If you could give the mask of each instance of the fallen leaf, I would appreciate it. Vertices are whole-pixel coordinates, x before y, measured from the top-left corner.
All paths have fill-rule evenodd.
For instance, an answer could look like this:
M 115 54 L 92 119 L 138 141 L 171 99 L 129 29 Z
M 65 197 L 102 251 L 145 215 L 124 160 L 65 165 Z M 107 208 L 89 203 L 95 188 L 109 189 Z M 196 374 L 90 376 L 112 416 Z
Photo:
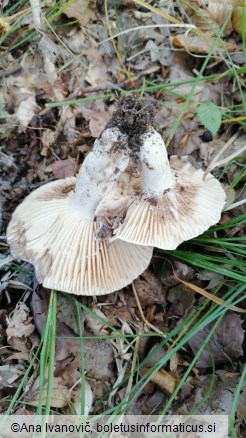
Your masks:
M 55 376 L 64 376 L 65 370 L 71 380 L 72 370 L 81 366 L 81 360 L 79 352 L 80 351 L 81 343 L 79 338 L 73 330 L 64 323 L 57 319 L 56 330 L 57 335 L 56 340 L 55 365 Z M 88 377 L 99 380 L 103 380 L 114 381 L 114 354 L 113 349 L 109 341 L 102 340 L 87 339 L 83 341 L 85 368 Z M 49 302 L 49 293 L 46 292 L 44 288 L 40 287 L 33 293 L 32 300 L 32 306 L 35 324 L 40 334 L 42 333 Z M 85 336 L 89 336 L 90 332 L 83 331 Z
M 59 101 L 64 99 L 66 95 L 66 90 L 63 82 L 57 72 L 56 67 L 53 60 L 51 55 L 46 53 L 46 47 L 45 43 L 41 49 L 44 60 L 44 68 L 46 75 L 48 79 L 50 88 L 51 88 L 54 99 Z M 63 130 L 63 133 L 68 141 L 72 143 L 75 138 L 77 134 L 76 129 L 76 123 L 75 119 L 77 114 L 77 110 L 71 107 L 66 106 L 62 106 L 60 110 L 60 120 L 57 126 L 57 130 L 56 134 L 58 138 L 59 131 Z
M 174 315 L 178 315 L 179 317 L 183 317 L 192 306 L 195 300 L 194 296 L 195 295 L 190 292 L 189 288 L 183 285 L 177 285 L 175 286 L 170 288 L 167 295 L 167 301 L 172 303 L 172 312 Z
M 239 7 L 235 7 L 232 14 L 232 18 L 231 18 L 233 30 L 242 35 L 244 33 L 245 35 L 246 29 L 246 18 L 245 11 L 244 7 L 238 6 Z
M 64 178 L 73 176 L 77 173 L 78 167 L 76 161 L 70 158 L 69 159 L 56 161 L 52 166 L 52 171 L 54 176 L 59 179 L 64 179 Z
M 244 338 L 244 330 L 242 329 L 240 317 L 236 314 L 231 312 L 226 314 L 216 329 L 208 344 L 208 348 L 205 348 L 196 362 L 196 366 L 199 368 L 207 368 L 212 366 L 211 355 L 212 353 L 215 364 L 230 362 L 239 358 L 243 353 L 242 346 Z M 214 323 L 211 323 L 191 338 L 189 344 L 194 354 L 196 354 L 214 325 Z
M 62 408 L 67 405 L 70 398 L 70 392 L 68 388 L 62 383 L 62 378 L 53 376 L 52 381 L 51 407 L 58 408 Z M 37 406 L 39 402 L 40 390 L 42 393 L 42 405 L 45 406 L 46 402 L 47 393 L 48 385 L 47 381 L 48 375 L 48 369 L 45 376 L 45 382 L 42 388 L 40 388 L 40 377 L 37 378 L 28 394 L 26 401 L 35 406 Z
M 241 421 L 245 420 L 246 416 L 246 387 L 245 385 L 240 394 L 240 395 L 237 406 L 237 412 L 236 410 L 238 420 Z
M 87 2 L 89 1 L 87 0 L 76 0 L 72 2 L 69 2 L 69 6 L 64 10 L 64 14 L 68 17 L 71 18 L 75 18 L 81 22 L 79 23 L 84 25 L 88 24 L 88 21 L 92 19 L 96 19 L 95 14 L 88 6 L 92 7 L 94 1 Z
M 157 303 L 160 305 L 165 306 L 166 300 L 166 296 L 165 289 L 161 282 L 150 270 L 146 270 L 140 277 L 140 278 L 134 281 L 134 283 L 140 303 L 143 309 L 147 307 Z M 136 303 L 133 295 L 128 302 L 129 307 L 135 307 Z
M 19 342 L 19 346 L 18 343 L 18 339 L 17 342 L 15 341 L 13 348 L 17 350 L 22 350 L 14 353 L 9 356 L 8 357 L 8 361 L 16 360 L 19 361 L 25 361 L 30 362 L 31 358 L 30 352 L 28 351 L 23 351 L 23 347 L 25 348 L 25 347 L 21 341 L 20 339 Z
M 102 58 L 98 50 L 94 47 L 92 47 L 88 52 L 87 56 L 92 59 L 91 60 L 88 66 L 85 78 L 85 81 L 89 83 L 92 86 L 99 86 L 106 82 L 106 81 L 110 81 L 110 77 L 107 65 L 104 63 Z
M 179 379 L 172 374 L 163 369 L 160 369 L 162 370 L 156 372 L 151 378 L 151 381 L 157 385 L 161 388 L 163 392 L 169 395 L 173 394 L 173 393 L 179 382 Z
M 97 307 L 94 304 L 91 308 L 93 314 L 85 311 L 84 318 L 86 325 L 86 327 L 95 335 L 107 335 L 108 333 L 107 326 L 101 321 L 103 320 L 107 321 L 107 319 L 103 312 Z M 95 316 L 97 315 L 100 319 L 100 320 Z
M 88 415 L 90 412 L 92 407 L 93 399 L 93 393 L 91 387 L 88 382 L 89 381 L 85 380 L 85 385 L 83 389 L 84 405 L 84 410 L 83 415 Z M 81 414 L 81 388 L 79 384 L 72 392 L 72 400 L 73 406 L 78 416 L 79 415 Z
M 196 275 L 197 278 L 202 281 L 208 281 L 209 283 L 210 284 L 206 285 L 206 289 L 211 290 L 213 290 L 219 283 L 223 281 L 223 275 L 216 272 L 209 271 L 205 270 L 200 270 Z
M 188 4 L 192 6 L 192 14 L 191 18 L 193 22 L 197 27 L 201 31 L 209 35 L 214 35 L 218 33 L 223 25 L 227 19 L 232 10 L 236 0 L 223 0 L 223 2 L 219 2 L 216 0 L 190 0 Z M 224 30 L 224 34 L 228 34 L 231 32 L 232 28 L 230 20 L 228 20 L 228 24 Z
M 85 362 L 85 366 L 86 372 L 88 377 L 99 380 L 108 380 L 112 383 L 115 379 L 114 372 L 114 354 L 113 349 L 109 341 L 103 340 L 89 340 L 84 341 Z
M 156 389 L 153 394 L 146 398 L 145 402 L 141 404 L 141 414 L 144 415 L 148 415 L 151 411 L 151 415 L 156 415 L 161 412 L 161 408 L 164 404 L 165 398 L 164 392 L 157 388 Z M 160 411 L 156 411 L 159 407 Z
M 11 387 L 16 387 L 17 385 L 16 380 L 18 380 L 24 373 L 25 372 L 20 365 L 3 365 L 1 366 L 0 367 L 0 388 Z
M 15 337 L 19 338 L 25 336 L 23 337 L 27 337 L 31 335 L 35 329 L 34 323 L 30 322 L 34 319 L 28 315 L 30 311 L 29 309 L 24 302 L 19 302 L 16 307 L 12 316 L 11 319 L 7 318 L 7 329 L 6 329 L 8 340 Z
M 179 48 L 184 48 L 188 53 L 192 53 L 205 54 L 209 53 L 214 42 L 213 38 L 197 36 L 188 36 L 184 34 L 182 35 L 177 35 L 173 38 L 172 42 L 174 47 Z M 228 51 L 232 52 L 237 50 L 237 45 L 231 43 L 223 42 Z M 214 56 L 219 51 L 224 51 L 223 47 L 218 43 L 212 52 Z
M 89 126 L 91 133 L 92 136 L 96 138 L 100 135 L 103 130 L 110 119 L 111 117 L 110 113 L 105 111 L 103 112 L 99 112 L 88 109 L 84 107 L 84 108 L 81 109 L 81 112 L 85 120 L 89 121 Z
M 145 360 L 145 366 L 149 368 L 155 366 L 159 361 L 163 359 L 166 354 L 166 353 L 163 347 L 159 348 L 161 347 L 158 348 L 158 343 L 151 348 L 151 349 L 148 355 L 149 356 L 147 360 L 146 362 Z
M 42 147 L 41 152 L 40 152 L 42 156 L 47 156 L 48 151 L 55 143 L 57 139 L 58 135 L 59 134 L 55 131 L 50 130 L 52 129 L 47 129 L 43 131 L 41 135 L 41 141 Z
M 38 107 L 34 96 L 32 95 L 27 98 L 27 99 L 22 101 L 19 106 L 16 112 L 16 117 L 17 119 L 23 127 L 27 127 L 30 122 L 35 114 L 35 111 Z M 21 132 L 20 129 L 19 132 Z

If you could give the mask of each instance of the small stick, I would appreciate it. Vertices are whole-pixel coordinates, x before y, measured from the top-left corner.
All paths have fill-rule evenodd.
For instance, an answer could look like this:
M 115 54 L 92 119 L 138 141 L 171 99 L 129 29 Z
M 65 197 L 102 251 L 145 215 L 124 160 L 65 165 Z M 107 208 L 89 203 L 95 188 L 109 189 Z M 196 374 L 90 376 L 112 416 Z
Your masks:
M 65 101 L 80 97 L 84 95 L 84 94 L 96 92 L 118 90 L 127 86 L 128 85 L 132 85 L 132 81 L 135 81 L 136 81 L 147 74 L 150 74 L 157 71 L 157 70 L 161 70 L 159 66 L 155 66 L 153 67 L 148 69 L 132 77 L 132 80 L 130 83 L 129 79 L 123 81 L 117 84 L 111 84 L 94 86 L 81 88 L 77 92 L 69 94 L 69 96 L 64 99 Z
M 167 335 L 161 331 L 149 322 L 145 317 L 139 300 L 137 292 L 133 281 L 132 283 L 132 288 L 136 301 L 140 315 L 145 325 L 146 325 L 152 330 L 161 335 L 165 337 Z
M 0 72 L 0 78 L 2 78 L 10 76 L 15 74 L 21 70 L 22 70 L 22 66 L 20 65 L 18 65 L 16 66 L 11 69 L 3 71 Z

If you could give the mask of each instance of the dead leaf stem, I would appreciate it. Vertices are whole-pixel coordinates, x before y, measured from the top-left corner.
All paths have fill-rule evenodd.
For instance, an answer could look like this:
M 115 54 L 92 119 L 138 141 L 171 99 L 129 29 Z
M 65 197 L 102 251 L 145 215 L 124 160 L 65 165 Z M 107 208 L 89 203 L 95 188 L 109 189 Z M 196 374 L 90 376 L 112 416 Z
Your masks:
M 130 82 L 132 82 L 132 79 L 130 74 L 124 64 L 121 57 L 116 45 L 114 39 L 112 39 L 112 43 L 115 53 L 120 64 L 125 74 Z M 104 5 L 106 22 L 107 24 L 108 32 L 111 38 L 113 37 L 109 21 L 108 10 L 107 0 L 104 0 Z
M 132 283 L 132 288 L 136 301 L 141 318 L 145 325 L 146 325 L 152 330 L 160 335 L 161 335 L 164 337 L 167 335 L 161 331 L 149 322 L 145 317 L 139 300 L 137 292 L 133 281 Z

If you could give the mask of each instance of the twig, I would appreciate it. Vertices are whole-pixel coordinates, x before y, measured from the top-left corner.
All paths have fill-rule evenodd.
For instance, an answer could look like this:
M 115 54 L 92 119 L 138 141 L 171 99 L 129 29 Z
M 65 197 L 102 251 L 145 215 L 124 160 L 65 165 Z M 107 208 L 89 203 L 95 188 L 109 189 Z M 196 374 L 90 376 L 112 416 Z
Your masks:
M 82 88 L 77 91 L 78 92 L 72 93 L 67 97 L 64 99 L 65 101 L 80 97 L 88 93 L 98 92 L 110 90 L 118 90 L 125 87 L 130 85 L 134 87 L 134 82 L 141 78 L 143 76 L 154 73 L 159 70 L 160 70 L 161 66 L 154 65 L 138 74 L 138 75 L 133 76 L 130 81 L 127 79 L 117 84 L 111 84 L 94 86 Z
M 132 361 L 130 375 L 127 386 L 126 393 L 126 400 L 128 401 L 133 382 L 134 372 L 136 365 L 138 355 L 140 339 L 138 336 L 136 339 L 134 352 Z
M 104 40 L 97 43 L 97 47 L 98 46 L 113 39 L 123 35 L 129 33 L 133 31 L 137 31 L 142 29 L 146 30 L 148 28 L 180 28 L 196 29 L 196 26 L 191 24 L 173 24 L 167 23 L 169 24 L 142 25 L 130 28 L 117 33 Z
M 2 78 L 10 76 L 15 74 L 21 70 L 22 70 L 22 66 L 20 65 L 18 65 L 16 66 L 11 69 L 3 71 L 0 72 L 0 78 Z
M 228 148 L 237 138 L 239 134 L 238 132 L 231 137 L 219 151 L 212 160 L 209 164 L 203 176 L 203 179 L 204 181 L 208 173 L 212 171 L 213 169 L 221 164 L 223 160 L 220 162 L 218 161 L 219 159 Z
M 125 66 L 122 60 L 119 52 L 115 43 L 114 39 L 112 39 L 112 43 L 115 53 L 120 64 L 126 76 L 131 83 L 132 79 L 132 78 L 129 72 Z M 109 20 L 108 11 L 108 7 L 107 0 L 104 0 L 104 6 L 106 22 L 109 35 L 111 37 L 113 36 L 112 33 Z
M 137 292 L 133 281 L 132 283 L 132 287 L 133 291 L 136 301 L 140 315 L 145 325 L 147 325 L 150 329 L 159 334 L 165 337 L 167 335 L 161 331 L 149 322 L 145 317 L 139 300 Z

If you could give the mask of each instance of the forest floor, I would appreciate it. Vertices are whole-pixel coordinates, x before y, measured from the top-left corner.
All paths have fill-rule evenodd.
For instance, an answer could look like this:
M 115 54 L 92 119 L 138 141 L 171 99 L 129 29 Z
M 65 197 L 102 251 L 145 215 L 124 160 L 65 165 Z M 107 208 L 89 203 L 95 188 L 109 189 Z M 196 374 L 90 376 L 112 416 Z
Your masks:
M 138 0 L 100 1 L 92 0 L 31 2 L 3 0 L 0 9 L 0 413 L 43 413 L 43 407 L 56 414 L 85 413 L 144 415 L 155 414 L 229 414 L 232 437 L 246 436 L 246 377 L 245 356 L 246 267 L 245 208 L 246 189 L 245 148 L 246 143 L 245 40 L 245 8 L 234 8 L 229 0 L 222 3 L 209 0 L 204 11 L 203 0 L 146 2 Z M 12 259 L 6 237 L 6 229 L 14 210 L 31 191 L 50 181 L 76 175 L 81 164 L 116 109 L 118 96 L 129 94 L 158 101 L 155 126 L 165 141 L 169 155 L 188 156 L 192 163 L 204 170 L 209 168 L 226 189 L 227 201 L 220 222 L 198 237 L 182 244 L 174 251 L 155 251 L 149 268 L 135 282 L 135 295 L 131 285 L 119 291 L 100 297 L 78 297 L 45 289 L 36 282 L 33 265 Z

